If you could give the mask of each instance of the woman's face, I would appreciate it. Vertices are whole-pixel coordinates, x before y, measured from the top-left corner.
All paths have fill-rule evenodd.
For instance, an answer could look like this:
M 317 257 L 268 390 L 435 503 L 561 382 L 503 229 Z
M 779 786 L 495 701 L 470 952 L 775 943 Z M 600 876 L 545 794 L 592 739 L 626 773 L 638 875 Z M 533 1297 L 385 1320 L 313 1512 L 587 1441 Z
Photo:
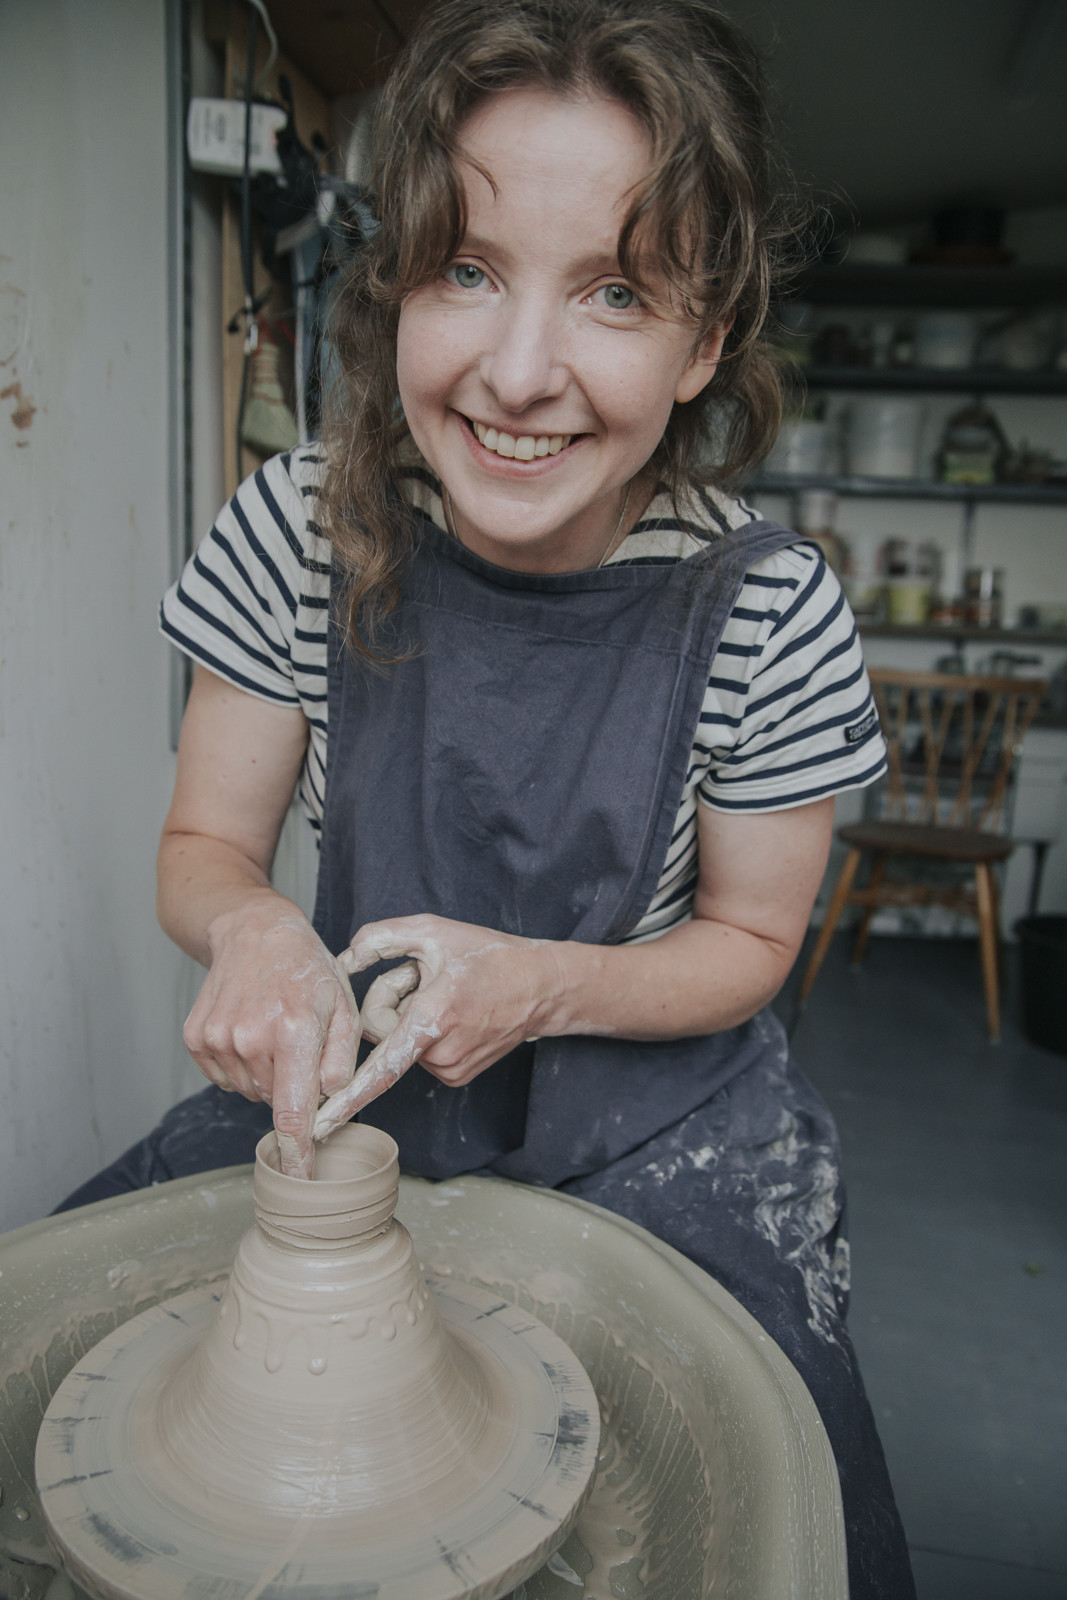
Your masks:
M 463 131 L 468 228 L 459 253 L 441 277 L 411 294 L 402 305 L 398 334 L 398 381 L 407 421 L 417 446 L 449 492 L 458 535 L 469 549 L 500 565 L 524 571 L 566 571 L 597 565 L 610 542 L 630 480 L 649 459 L 663 435 L 673 403 L 692 399 L 711 378 L 722 345 L 718 334 L 695 351 L 693 324 L 645 307 L 618 270 L 617 243 L 631 191 L 649 169 L 646 133 L 625 106 L 608 99 L 568 99 L 540 89 L 515 89 L 493 97 L 472 114 Z

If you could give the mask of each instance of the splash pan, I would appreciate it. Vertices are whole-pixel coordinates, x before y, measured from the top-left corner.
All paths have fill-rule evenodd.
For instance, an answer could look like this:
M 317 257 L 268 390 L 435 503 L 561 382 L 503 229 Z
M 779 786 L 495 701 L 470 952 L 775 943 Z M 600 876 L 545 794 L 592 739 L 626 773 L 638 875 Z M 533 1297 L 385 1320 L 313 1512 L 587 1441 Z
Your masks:
M 824 1430 L 803 1383 L 777 1347 L 721 1287 L 683 1258 L 624 1220 L 568 1197 L 492 1180 L 468 1178 L 437 1185 L 402 1178 L 397 1214 L 413 1234 L 422 1265 L 447 1289 L 470 1283 L 536 1317 L 569 1345 L 593 1381 L 602 1413 L 601 1454 L 595 1486 L 565 1544 L 515 1592 L 520 1600 L 847 1600 L 846 1559 L 837 1477 Z M 251 1210 L 251 1172 L 243 1167 L 185 1180 L 36 1223 L 0 1239 L 0 1594 L 44 1600 L 58 1567 L 34 1487 L 34 1445 L 49 1398 L 94 1344 L 138 1314 L 174 1294 L 224 1282 Z M 72 1593 L 62 1577 L 51 1599 Z

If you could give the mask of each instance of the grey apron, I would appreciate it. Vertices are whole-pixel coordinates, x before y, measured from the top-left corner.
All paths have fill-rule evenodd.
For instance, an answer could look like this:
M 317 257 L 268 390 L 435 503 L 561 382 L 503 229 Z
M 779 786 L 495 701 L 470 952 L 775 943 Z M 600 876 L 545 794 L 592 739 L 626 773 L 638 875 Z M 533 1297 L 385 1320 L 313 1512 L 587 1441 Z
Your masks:
M 670 843 L 712 661 L 749 566 L 798 538 L 777 524 L 755 521 L 685 561 L 649 560 L 564 575 L 533 575 L 498 569 L 425 522 L 393 624 L 393 639 L 414 652 L 384 672 L 367 668 L 346 645 L 333 596 L 328 666 L 328 772 L 315 927 L 336 954 L 366 922 L 426 912 L 527 937 L 614 945 L 634 929 L 654 895 Z M 505 1176 L 550 1187 L 602 1169 L 682 1119 L 782 1042 L 780 1026 L 769 1011 L 722 1033 L 660 1043 L 570 1035 L 518 1047 L 464 1089 L 447 1088 L 417 1068 L 360 1115 L 398 1139 L 405 1169 L 436 1180 L 487 1167 Z M 356 981 L 357 1000 L 379 970 L 378 966 Z
M 748 566 L 796 537 L 769 523 L 752 523 L 686 563 L 643 562 L 565 576 L 514 575 L 481 561 L 428 526 L 405 584 L 395 636 L 419 652 L 383 673 L 366 670 L 345 646 L 336 615 L 331 618 L 329 657 L 329 762 L 316 926 L 331 951 L 340 951 L 363 922 L 427 911 L 526 936 L 615 944 L 636 926 L 654 894 L 671 837 L 711 663 Z M 397 1137 L 405 1168 L 437 1179 L 478 1168 L 564 1190 L 632 1218 L 713 1274 L 760 1322 L 802 1373 L 827 1428 L 841 1476 L 852 1600 L 914 1600 L 905 1540 L 846 1325 L 847 1262 L 836 1131 L 827 1109 L 790 1057 L 780 1024 L 768 1008 L 740 1027 L 710 1036 L 658 1043 L 583 1037 L 543 1039 L 515 1050 L 461 1090 L 446 1089 L 417 1067 L 361 1115 Z M 60 1208 L 252 1157 L 256 1140 L 270 1127 L 271 1109 L 210 1088 L 172 1108 L 156 1129 Z M 374 971 L 356 986 L 361 999 Z

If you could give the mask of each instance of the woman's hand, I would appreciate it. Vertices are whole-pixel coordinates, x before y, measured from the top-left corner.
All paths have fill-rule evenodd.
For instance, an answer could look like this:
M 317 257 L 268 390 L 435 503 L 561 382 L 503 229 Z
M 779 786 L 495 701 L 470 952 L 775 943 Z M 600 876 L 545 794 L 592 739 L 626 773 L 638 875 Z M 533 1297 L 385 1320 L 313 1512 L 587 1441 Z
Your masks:
M 360 1021 L 347 976 L 297 909 L 269 891 L 214 919 L 208 931 L 212 965 L 183 1031 L 185 1043 L 203 1074 L 218 1086 L 272 1106 L 283 1173 L 310 1179 L 313 1167 L 312 1125 L 321 1097 L 341 1090 L 352 1078 L 360 1035 Z
M 450 1088 L 465 1085 L 522 1041 L 541 1031 L 541 1023 L 551 1006 L 560 978 L 556 947 L 548 942 L 522 938 L 425 914 L 369 924 L 360 929 L 338 961 L 347 971 L 358 972 L 384 959 L 410 958 L 371 983 L 362 1010 L 365 1033 L 378 1044 L 346 1090 L 321 1110 L 314 1127 L 315 1138 L 322 1138 L 391 1086 L 417 1061 Z

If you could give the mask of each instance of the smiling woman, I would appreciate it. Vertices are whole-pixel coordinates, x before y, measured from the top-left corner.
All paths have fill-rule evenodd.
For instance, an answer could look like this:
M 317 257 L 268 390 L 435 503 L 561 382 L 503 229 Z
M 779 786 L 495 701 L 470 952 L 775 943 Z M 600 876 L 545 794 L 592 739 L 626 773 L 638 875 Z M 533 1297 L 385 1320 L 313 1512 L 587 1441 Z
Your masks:
M 619 240 L 629 204 L 650 170 L 650 137 L 630 110 L 611 99 L 564 98 L 546 89 L 515 89 L 478 107 L 463 128 L 462 157 L 466 227 L 456 258 L 437 278 L 413 291 L 401 304 L 397 341 L 397 378 L 405 419 L 419 451 L 448 490 L 457 535 L 466 546 L 499 565 L 529 571 L 569 571 L 599 564 L 624 532 L 623 513 L 635 524 L 652 496 L 656 479 L 643 471 L 661 442 L 674 405 L 692 400 L 715 374 L 725 331 L 720 325 L 706 331 L 670 303 L 669 287 L 651 259 L 642 266 L 651 304 L 641 301 L 636 284 L 620 281 Z
M 485 5 L 468 21 L 458 7 L 433 7 L 387 84 L 380 109 L 377 190 L 382 227 L 369 249 L 352 263 L 335 299 L 333 334 L 341 361 L 324 433 L 329 463 L 324 482 L 323 525 L 347 574 L 351 636 L 373 655 L 379 622 L 398 598 L 397 579 L 413 535 L 397 516 L 394 484 L 405 442 L 415 430 L 398 384 L 397 331 L 413 301 L 451 282 L 457 292 L 508 294 L 512 272 L 520 278 L 524 313 L 532 280 L 544 290 L 549 264 L 577 275 L 554 286 L 573 310 L 587 296 L 586 320 L 603 328 L 678 338 L 684 348 L 667 408 L 657 392 L 648 453 L 629 468 L 649 467 L 625 504 L 631 524 L 657 482 L 665 488 L 682 520 L 693 481 L 727 486 L 771 448 L 780 420 L 780 380 L 759 339 L 774 285 L 796 253 L 797 213 L 769 137 L 757 58 L 746 40 L 701 0 L 643 6 L 576 0 L 567 6 Z M 499 427 L 514 405 L 483 396 L 483 410 L 465 418 L 512 438 L 550 442 L 573 428 L 534 431 L 532 420 Z M 537 362 L 565 360 L 538 345 L 551 323 L 538 327 L 524 315 L 509 332 L 500 354 L 506 362 L 516 341 L 532 338 Z M 495 163 L 504 162 L 519 181 L 512 198 L 494 182 Z M 352 451 L 351 439 L 375 438 L 375 451 Z M 628 355 L 620 353 L 617 382 L 628 385 Z M 505 115 L 494 104 L 505 90 L 512 105 Z M 713 434 L 721 454 L 708 462 Z M 616 489 L 616 514 L 627 492 Z
M 853 1600 L 911 1593 L 902 1534 L 845 1323 L 848 1255 L 833 1122 L 793 1061 L 770 1004 L 798 952 L 827 855 L 834 794 L 876 778 L 884 755 L 851 615 L 819 552 L 728 493 L 730 474 L 769 445 L 777 414 L 777 383 L 758 343 L 773 274 L 774 214 L 755 60 L 732 26 L 698 0 L 452 0 L 430 12 L 383 98 L 377 183 L 381 228 L 339 289 L 335 330 L 340 370 L 323 441 L 268 462 L 228 505 L 163 605 L 163 629 L 198 662 L 160 854 L 160 921 L 210 971 L 185 1028 L 187 1045 L 214 1088 L 183 1107 L 84 1198 L 249 1155 L 269 1107 L 287 1175 L 310 1174 L 315 1140 L 354 1114 L 395 1135 L 405 1168 L 436 1180 L 475 1170 L 577 1194 L 640 1222 L 724 1282 L 784 1348 L 810 1387 L 836 1450 L 845 1507 Z M 314 925 L 271 888 L 268 873 L 282 820 L 297 782 L 322 848 Z M 710 417 L 724 453 L 697 471 Z

